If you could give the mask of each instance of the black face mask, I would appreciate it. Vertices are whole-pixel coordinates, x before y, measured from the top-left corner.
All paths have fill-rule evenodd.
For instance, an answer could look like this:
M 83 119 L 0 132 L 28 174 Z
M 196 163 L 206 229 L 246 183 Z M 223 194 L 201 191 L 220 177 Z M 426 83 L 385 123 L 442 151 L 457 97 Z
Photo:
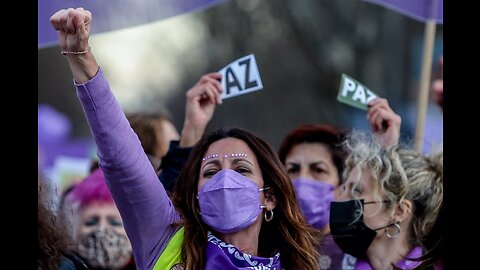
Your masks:
M 335 242 L 342 250 L 344 252 L 361 259 L 366 258 L 366 252 L 376 235 L 377 231 L 388 227 L 394 225 L 394 223 L 388 225 L 377 229 L 372 229 L 366 226 L 363 219 L 363 215 L 362 206 L 366 204 L 376 203 L 378 202 L 365 202 L 363 200 L 353 200 L 341 202 L 331 202 L 330 215 L 330 225 L 331 233 Z

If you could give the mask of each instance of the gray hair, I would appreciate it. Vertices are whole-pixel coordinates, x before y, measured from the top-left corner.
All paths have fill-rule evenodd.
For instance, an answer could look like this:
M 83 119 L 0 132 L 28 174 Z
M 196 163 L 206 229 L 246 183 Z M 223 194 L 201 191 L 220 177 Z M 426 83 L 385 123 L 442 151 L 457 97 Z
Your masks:
M 374 200 L 381 202 L 385 200 L 389 201 L 388 208 L 395 207 L 404 200 L 409 200 L 412 204 L 412 220 L 409 230 L 409 241 L 411 245 L 418 245 L 427 236 L 437 217 L 443 202 L 443 145 L 428 155 L 423 155 L 404 145 L 398 145 L 387 147 L 383 147 L 377 138 L 369 134 L 353 131 L 345 142 L 349 154 L 346 160 L 345 179 L 351 173 L 354 168 L 359 168 L 360 173 L 354 176 L 356 181 L 354 185 L 358 185 L 362 175 L 366 170 L 370 173 L 373 186 Z M 380 197 L 380 190 L 384 193 L 385 197 Z M 351 192 L 355 198 L 354 186 Z

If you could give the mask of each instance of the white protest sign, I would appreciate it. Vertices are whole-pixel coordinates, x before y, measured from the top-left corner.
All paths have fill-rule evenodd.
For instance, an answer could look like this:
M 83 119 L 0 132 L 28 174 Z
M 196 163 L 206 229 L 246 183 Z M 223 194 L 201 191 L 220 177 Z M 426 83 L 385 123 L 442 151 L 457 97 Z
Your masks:
M 235 61 L 231 63 L 219 71 L 222 75 L 221 83 L 223 88 L 223 93 L 222 91 L 221 97 L 223 100 L 229 98 L 259 90 L 263 89 L 263 85 L 259 73 L 254 54 L 250 54 Z

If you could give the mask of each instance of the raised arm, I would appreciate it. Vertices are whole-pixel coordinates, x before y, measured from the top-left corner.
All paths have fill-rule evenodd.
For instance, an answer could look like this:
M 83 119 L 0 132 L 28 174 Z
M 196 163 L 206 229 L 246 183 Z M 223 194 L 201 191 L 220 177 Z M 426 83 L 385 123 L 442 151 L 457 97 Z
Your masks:
M 191 149 L 200 139 L 204 132 L 206 127 L 213 116 L 216 105 L 223 103 L 220 96 L 222 91 L 222 87 L 220 83 L 221 73 L 210 73 L 202 76 L 198 82 L 190 89 L 186 93 L 185 117 L 179 145 L 171 143 L 168 153 L 162 160 L 162 173 L 158 176 L 167 191 L 173 192 L 174 184 L 183 166 L 187 159 Z
M 185 118 L 180 141 L 180 147 L 191 147 L 199 141 L 203 134 L 208 123 L 212 118 L 216 105 L 222 103 L 220 95 L 222 91 L 222 87 L 220 81 L 221 77 L 221 73 L 210 73 L 202 76 L 198 82 L 190 89 L 186 92 L 186 99 Z
M 82 104 L 88 122 L 97 146 L 100 162 L 100 166 L 104 172 L 107 184 L 123 219 L 125 228 L 132 244 L 134 256 L 138 269 L 151 269 L 176 229 L 170 225 L 180 219 L 157 177 L 145 154 L 137 137 L 131 128 L 120 106 L 113 95 L 90 49 L 88 41 L 92 17 L 89 11 L 78 8 L 57 11 L 50 19 L 53 26 L 58 31 L 61 47 L 68 61 L 74 78 L 78 96 Z
M 394 112 L 389 105 L 387 100 L 383 98 L 376 98 L 369 103 L 369 109 L 367 115 L 373 133 L 380 137 L 380 141 L 384 147 L 395 145 L 399 143 L 401 122 L 401 117 Z

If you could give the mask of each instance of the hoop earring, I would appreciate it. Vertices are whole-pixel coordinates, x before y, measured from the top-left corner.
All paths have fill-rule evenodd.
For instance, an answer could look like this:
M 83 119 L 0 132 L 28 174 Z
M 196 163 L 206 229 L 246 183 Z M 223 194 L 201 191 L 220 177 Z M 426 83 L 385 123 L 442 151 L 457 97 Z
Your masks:
M 264 217 L 266 222 L 270 222 L 273 218 L 273 210 L 269 210 L 265 212 Z M 271 213 L 269 218 L 268 216 L 267 218 L 267 213 L 269 212 Z
M 388 238 L 393 239 L 397 238 L 400 234 L 401 232 L 401 228 L 399 224 L 399 222 L 395 223 L 394 225 L 397 229 L 396 233 L 393 234 L 393 235 L 389 233 L 388 228 L 389 227 L 385 228 L 385 232 Z

